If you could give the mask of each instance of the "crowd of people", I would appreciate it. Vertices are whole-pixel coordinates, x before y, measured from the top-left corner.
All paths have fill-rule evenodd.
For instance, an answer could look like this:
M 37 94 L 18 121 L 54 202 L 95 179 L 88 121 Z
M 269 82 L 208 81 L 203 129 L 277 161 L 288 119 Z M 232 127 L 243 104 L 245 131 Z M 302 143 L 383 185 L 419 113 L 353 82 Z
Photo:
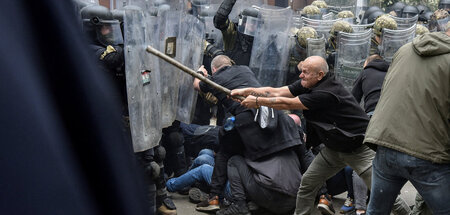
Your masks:
M 76 0 L 76 13 L 65 18 L 65 22 L 82 23 L 78 36 L 83 32 L 89 43 L 86 52 L 80 52 L 88 64 L 80 66 L 66 59 L 72 70 L 91 71 L 100 74 L 98 84 L 83 84 L 84 79 L 74 76 L 75 83 L 90 90 L 107 91 L 108 98 L 97 100 L 90 98 L 79 117 L 92 126 L 95 133 L 70 122 L 78 122 L 66 109 L 64 96 L 56 95 L 47 107 L 58 105 L 60 112 L 45 115 L 67 129 L 54 137 L 70 140 L 64 149 L 56 148 L 65 153 L 74 151 L 70 165 L 59 172 L 76 177 L 75 185 L 83 188 L 72 196 L 80 202 L 76 212 L 181 215 L 169 194 L 175 192 L 189 196 L 197 211 L 222 215 L 277 214 L 312 214 L 317 209 L 323 214 L 336 214 L 332 196 L 346 193 L 346 199 L 338 213 L 359 215 L 366 214 L 450 214 L 449 198 L 446 193 L 450 188 L 450 1 L 441 0 L 435 13 L 426 7 L 407 5 L 397 2 L 387 9 L 372 7 L 356 15 L 347 8 L 327 5 L 325 1 L 316 0 L 297 13 L 303 24 L 290 27 L 288 40 L 283 45 L 276 42 L 285 31 L 266 37 L 274 40 L 260 51 L 261 29 L 270 26 L 262 13 L 264 7 L 274 11 L 286 9 L 277 4 L 239 8 L 237 0 L 222 0 L 212 13 L 204 13 L 209 7 L 208 1 L 190 0 L 186 12 L 215 28 L 207 29 L 201 49 L 202 64 L 196 73 L 231 91 L 226 93 L 197 77 L 192 79 L 192 88 L 198 92 L 195 112 L 191 121 L 174 120 L 161 130 L 157 144 L 136 147 L 133 109 L 134 96 L 130 96 L 126 53 L 132 51 L 125 40 L 140 45 L 138 41 L 126 40 L 134 32 L 126 32 L 125 11 L 112 11 L 103 6 Z M 345 36 L 359 36 L 362 31 L 371 33 L 366 39 L 360 38 L 361 62 L 345 62 Z M 269 68 L 284 78 L 261 80 L 263 69 L 254 64 L 264 56 L 274 56 L 284 66 Z M 417 189 L 416 204 L 411 208 L 398 194 L 408 180 Z M 152 9 L 156 18 L 171 11 L 168 2 L 156 0 Z M 148 85 L 150 70 L 139 64 L 142 86 Z M 71 145 L 81 141 L 99 145 L 88 151 L 87 161 L 83 161 L 83 153 L 88 147 Z M 59 58 L 42 59 L 41 69 L 52 71 L 51 64 Z M 102 111 L 90 109 L 87 104 L 97 105 L 99 110 L 107 108 L 102 102 L 117 107 L 97 116 Z M 45 81 L 55 91 L 60 84 L 51 82 L 60 77 L 49 74 Z M 164 40 L 166 53 L 176 54 L 176 44 L 168 48 L 171 40 Z M 407 41 L 394 41 L 396 35 L 411 34 Z M 95 120 L 106 120 L 108 131 L 100 131 L 102 123 Z M 106 150 L 104 146 L 109 140 L 115 149 Z M 102 151 L 109 155 L 95 159 L 95 154 Z M 113 181 L 100 188 L 94 187 L 109 179 Z M 237 21 L 233 15 L 233 8 L 240 9 Z M 328 27 L 310 25 L 318 20 L 318 24 L 331 23 Z M 129 4 L 124 10 L 143 10 Z M 57 186 L 73 189 L 70 185 L 59 182 Z M 287 46 L 287 59 L 280 57 Z M 75 89 L 70 95 L 86 93 Z M 62 42 L 61 46 L 70 51 L 70 46 Z M 61 207 L 66 207 L 65 199 L 60 199 Z M 45 208 L 38 212 L 56 212 Z M 74 42 L 83 44 L 82 36 Z M 77 137 L 83 131 L 87 138 Z M 99 163 L 89 169 L 90 162 Z M 121 166 L 114 158 L 124 162 Z M 38 65 L 32 60 L 29 65 Z M 117 174 L 127 169 L 123 175 Z

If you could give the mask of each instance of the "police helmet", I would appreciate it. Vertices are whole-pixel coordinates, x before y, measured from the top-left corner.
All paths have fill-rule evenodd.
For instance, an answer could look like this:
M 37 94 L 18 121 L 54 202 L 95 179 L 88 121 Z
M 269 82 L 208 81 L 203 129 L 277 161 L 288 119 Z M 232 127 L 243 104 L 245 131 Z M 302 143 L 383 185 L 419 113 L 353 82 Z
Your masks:
M 351 11 L 347 10 L 344 10 L 342 11 L 337 14 L 337 18 L 353 18 L 355 17 L 353 13 Z
M 401 17 L 404 18 L 408 18 L 413 17 L 419 14 L 419 10 L 414 6 L 410 5 L 408 5 L 404 7 L 401 13 Z
M 401 2 L 397 2 L 393 4 L 389 9 L 390 11 L 394 11 L 396 13 L 397 17 L 401 17 L 401 13 L 403 9 L 406 5 L 405 3 Z
M 238 30 L 239 32 L 249 36 L 253 36 L 255 35 L 260 23 L 259 14 L 259 10 L 256 10 L 258 9 L 252 7 L 248 7 L 243 10 L 239 15 Z
M 422 14 L 430 11 L 430 10 L 427 6 L 423 5 L 421 5 L 421 4 L 417 6 L 417 8 L 419 12 L 419 14 Z
M 310 4 L 319 8 L 327 8 L 328 6 L 326 2 L 321 0 L 316 0 L 314 1 Z
M 372 6 L 370 7 L 366 10 L 364 14 L 363 19 L 367 19 L 370 15 L 371 14 L 374 12 L 379 11 L 383 11 L 382 9 L 377 6 Z
M 320 19 L 321 15 L 321 10 L 316 6 L 312 5 L 308 5 L 303 8 L 302 13 L 301 11 L 302 16 L 305 16 L 312 19 Z
M 91 39 L 95 42 L 98 42 L 105 46 L 110 45 L 116 45 L 123 44 L 123 39 L 119 20 L 115 19 L 109 9 L 103 6 L 97 5 L 90 5 L 85 7 L 80 11 L 81 17 L 83 21 L 83 30 L 88 36 Z
M 303 48 L 306 48 L 307 46 L 307 39 L 312 38 L 317 38 L 318 36 L 317 31 L 314 29 L 310 27 L 301 27 L 296 33 L 296 37 L 298 45 L 299 45 Z
M 370 15 L 368 18 L 368 23 L 371 24 L 369 23 L 374 23 L 378 17 L 379 17 L 385 14 L 383 11 L 376 11 L 371 14 Z
M 416 30 L 415 32 L 416 36 L 422 35 L 426 33 L 429 33 L 430 31 L 425 26 L 421 25 L 416 25 Z
M 333 25 L 330 31 L 330 37 L 337 37 L 338 32 L 340 32 L 353 33 L 353 29 L 351 25 L 348 22 L 344 21 L 336 21 Z
M 378 17 L 375 22 L 373 28 L 374 35 L 381 36 L 382 32 L 382 29 L 389 29 L 396 30 L 397 28 L 397 24 L 395 20 L 387 15 L 383 15 L 379 17 Z

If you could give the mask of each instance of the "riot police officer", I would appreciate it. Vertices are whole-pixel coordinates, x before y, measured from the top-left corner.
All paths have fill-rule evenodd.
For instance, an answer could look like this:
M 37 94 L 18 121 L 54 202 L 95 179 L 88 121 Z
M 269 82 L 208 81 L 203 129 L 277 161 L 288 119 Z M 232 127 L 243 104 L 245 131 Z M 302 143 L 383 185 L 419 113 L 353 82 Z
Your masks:
M 326 59 L 329 66 L 330 71 L 333 71 L 335 62 L 337 43 L 336 45 L 338 33 L 340 32 L 353 33 L 353 29 L 351 25 L 348 22 L 344 21 L 336 21 L 333 25 L 330 31 L 330 35 L 328 39 L 327 46 L 327 59 Z
M 326 2 L 321 0 L 316 0 L 314 1 L 310 4 L 319 8 L 321 12 L 321 14 L 326 14 L 328 11 L 328 6 Z
M 254 37 L 258 23 L 258 11 L 254 8 L 247 8 L 242 11 L 239 16 L 239 23 L 234 23 L 230 20 L 228 16 L 231 12 L 236 0 L 224 0 L 217 11 L 214 17 L 214 26 L 218 29 L 222 31 L 223 38 L 223 42 L 225 54 L 229 57 L 238 65 L 249 65 L 253 43 Z
M 397 29 L 397 24 L 395 20 L 387 15 L 383 15 L 376 19 L 374 26 L 373 27 L 373 31 L 374 35 L 371 40 L 370 55 L 376 54 L 380 54 L 379 48 L 378 47 L 381 43 L 382 28 L 383 29 L 385 28 L 395 30 Z

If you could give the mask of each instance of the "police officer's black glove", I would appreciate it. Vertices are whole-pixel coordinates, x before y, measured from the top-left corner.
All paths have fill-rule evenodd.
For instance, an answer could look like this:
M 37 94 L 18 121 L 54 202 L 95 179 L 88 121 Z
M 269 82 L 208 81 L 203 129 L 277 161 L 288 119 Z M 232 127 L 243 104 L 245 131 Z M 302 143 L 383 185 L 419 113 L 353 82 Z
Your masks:
M 231 12 L 236 0 L 224 0 L 220 6 L 215 16 L 214 17 L 214 23 L 215 27 L 221 30 L 225 29 L 226 27 L 228 16 Z

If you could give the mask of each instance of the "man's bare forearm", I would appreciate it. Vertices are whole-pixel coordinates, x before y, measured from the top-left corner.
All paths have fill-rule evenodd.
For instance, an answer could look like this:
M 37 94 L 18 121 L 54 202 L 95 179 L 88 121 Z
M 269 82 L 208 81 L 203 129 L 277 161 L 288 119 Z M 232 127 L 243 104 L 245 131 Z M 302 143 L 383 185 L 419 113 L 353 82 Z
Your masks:
M 301 102 L 298 98 L 275 97 L 273 97 L 267 98 L 263 97 L 259 97 L 257 98 L 258 102 L 258 106 L 265 106 L 270 107 L 275 109 L 284 110 L 303 109 L 307 109 Z

